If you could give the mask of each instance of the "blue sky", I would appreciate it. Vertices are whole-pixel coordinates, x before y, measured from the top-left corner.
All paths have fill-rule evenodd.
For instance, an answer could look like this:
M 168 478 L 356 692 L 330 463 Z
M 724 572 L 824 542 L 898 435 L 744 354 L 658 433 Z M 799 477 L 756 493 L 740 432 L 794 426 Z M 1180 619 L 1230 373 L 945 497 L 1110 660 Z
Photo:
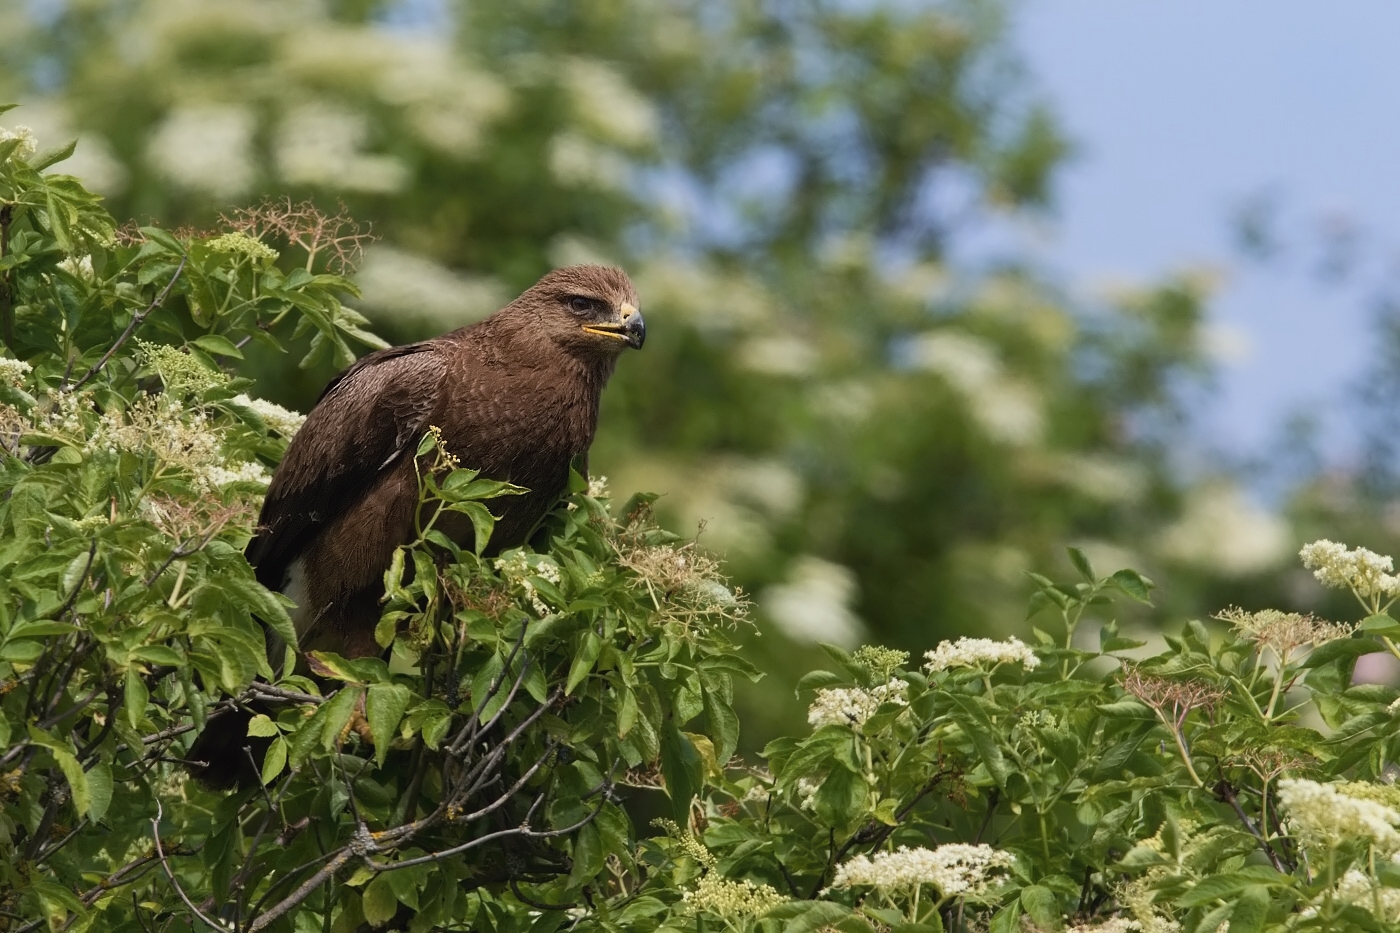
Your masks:
M 1229 454 L 1257 453 L 1277 436 L 1277 424 L 1291 412 L 1309 411 L 1325 423 L 1320 438 L 1329 460 L 1346 460 L 1357 439 L 1352 389 L 1370 361 L 1372 295 L 1400 266 L 1400 129 L 1395 92 L 1400 86 L 1400 4 L 1361 0 L 1340 4 L 1279 0 L 1268 3 L 1221 3 L 1216 0 L 1023 0 L 1014 17 L 1015 34 L 1033 78 L 1078 146 L 1078 155 L 1060 177 L 1055 215 L 1049 225 L 1021 236 L 1045 264 L 1085 291 L 1107 281 L 1146 281 L 1183 268 L 1211 266 L 1225 274 L 1210 311 L 1224 346 L 1220 389 L 1202 418 L 1207 437 Z M 1275 204 L 1282 250 L 1268 263 L 1243 260 L 1231 221 L 1252 198 Z M 1353 272 L 1338 282 L 1323 275 L 1323 230 L 1349 226 L 1359 234 Z

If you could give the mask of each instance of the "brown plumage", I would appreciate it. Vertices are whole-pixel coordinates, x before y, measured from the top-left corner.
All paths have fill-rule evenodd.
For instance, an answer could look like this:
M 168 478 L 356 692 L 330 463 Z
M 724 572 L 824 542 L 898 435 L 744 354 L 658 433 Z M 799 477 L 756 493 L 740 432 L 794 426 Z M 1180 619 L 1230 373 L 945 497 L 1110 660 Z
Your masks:
M 290 445 L 271 482 L 247 556 L 263 586 L 285 592 L 297 603 L 293 616 L 301 650 L 330 650 L 352 658 L 380 652 L 374 637 L 384 574 L 395 548 L 411 540 L 418 492 L 413 453 L 430 424 L 441 428 L 445 448 L 464 466 L 529 489 L 528 494 L 498 498 L 488 504 L 498 519 L 486 553 L 520 545 L 565 490 L 571 463 L 583 463 L 595 432 L 601 392 L 623 348 L 641 348 L 646 333 L 635 289 L 624 271 L 585 264 L 552 271 L 509 305 L 482 321 L 434 339 L 370 353 L 331 381 Z M 193 768 L 209 784 L 227 783 L 228 768 L 244 769 L 246 719 L 226 716 L 227 722 L 213 720 L 190 753 L 190 761 L 210 761 L 210 768 Z M 465 522 L 448 530 L 463 545 L 471 544 L 471 526 Z M 234 760 L 213 760 L 234 753 Z

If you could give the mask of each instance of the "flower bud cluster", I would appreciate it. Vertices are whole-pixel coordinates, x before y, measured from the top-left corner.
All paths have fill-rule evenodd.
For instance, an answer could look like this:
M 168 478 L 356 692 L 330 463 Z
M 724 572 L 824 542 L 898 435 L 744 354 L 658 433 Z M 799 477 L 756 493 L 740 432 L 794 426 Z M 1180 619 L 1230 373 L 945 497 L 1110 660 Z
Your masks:
M 242 232 L 230 232 L 213 238 L 207 241 L 206 246 L 212 251 L 245 256 L 255 260 L 274 261 L 278 258 L 279 252 L 258 240 Z
M 684 892 L 682 912 L 688 916 L 703 913 L 715 914 L 729 922 L 734 923 L 758 918 L 788 899 L 768 884 L 758 884 L 745 880 L 733 880 L 722 877 L 716 871 L 710 871 L 699 879 L 693 888 Z

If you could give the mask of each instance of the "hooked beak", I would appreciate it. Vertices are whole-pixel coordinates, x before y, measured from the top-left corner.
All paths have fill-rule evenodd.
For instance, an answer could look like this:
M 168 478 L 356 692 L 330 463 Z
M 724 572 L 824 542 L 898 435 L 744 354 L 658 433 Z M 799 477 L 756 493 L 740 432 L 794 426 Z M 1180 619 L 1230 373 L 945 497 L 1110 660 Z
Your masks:
M 646 333 L 645 323 L 642 315 L 638 309 L 630 303 L 624 303 L 620 310 L 620 319 L 615 322 L 599 322 L 583 325 L 582 329 L 588 333 L 620 340 L 633 349 L 641 349 L 645 341 Z

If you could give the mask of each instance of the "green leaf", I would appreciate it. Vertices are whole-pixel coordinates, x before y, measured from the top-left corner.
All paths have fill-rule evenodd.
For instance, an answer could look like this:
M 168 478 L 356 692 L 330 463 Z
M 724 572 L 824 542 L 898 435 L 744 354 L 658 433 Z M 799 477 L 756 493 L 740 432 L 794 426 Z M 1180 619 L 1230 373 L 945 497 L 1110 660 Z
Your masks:
M 281 735 L 277 725 L 266 714 L 257 714 L 250 720 L 247 729 L 247 737 L 272 737 Z
M 570 696 L 576 688 L 590 673 L 601 651 L 602 645 L 601 641 L 595 633 L 591 631 L 584 636 L 582 643 L 571 664 L 566 682 L 565 693 Z
M 1088 583 L 1093 584 L 1097 580 L 1087 555 L 1079 548 L 1070 546 L 1066 548 L 1070 561 L 1075 568 Z
M 863 814 L 870 787 L 864 777 L 845 768 L 832 768 L 822 780 L 814 799 L 814 804 L 817 814 L 824 822 L 837 827 L 847 826 Z
M 85 774 L 70 743 L 62 742 L 32 724 L 28 729 L 30 741 L 47 749 L 53 757 L 69 786 L 75 808 L 79 815 L 86 816 L 91 812 L 92 798 Z
M 963 715 L 954 717 L 959 723 L 963 732 L 972 743 L 982 761 L 998 787 L 1004 790 L 1006 781 L 1010 774 L 1010 769 L 997 743 L 998 731 L 974 698 L 956 694 L 949 695 Z
M 1247 888 L 1237 896 L 1228 924 L 1230 933 L 1258 933 L 1263 930 L 1271 900 L 1269 887 L 1261 885 L 1255 885 Z
M 1040 927 L 1047 930 L 1057 930 L 1061 928 L 1060 911 L 1053 892 L 1048 888 L 1038 885 L 1030 885 L 1021 890 L 1019 900 L 1024 912 Z
M 1371 638 L 1358 637 L 1340 639 L 1324 643 L 1313 650 L 1302 663 L 1303 668 L 1317 668 L 1339 660 L 1349 663 L 1359 657 L 1368 654 L 1382 652 L 1387 650 L 1383 644 Z
M 848 682 L 848 678 L 826 670 L 814 670 L 801 677 L 796 685 L 796 692 L 800 694 L 804 690 L 827 687 Z
M 337 746 L 344 731 L 355 711 L 359 698 L 364 695 L 363 688 L 347 686 L 339 691 L 318 709 L 312 718 L 313 722 L 319 719 L 321 724 L 320 743 L 323 748 L 328 750 Z
M 827 927 L 834 927 L 841 930 L 854 929 L 870 929 L 869 925 L 860 920 L 859 915 L 849 907 L 830 901 L 795 900 L 781 903 L 764 914 L 764 919 L 779 921 L 783 933 L 813 933 Z M 859 920 L 862 927 L 848 927 L 842 921 Z
M 127 721 L 132 729 L 139 729 L 144 718 L 149 700 L 149 692 L 138 669 L 129 667 L 125 676 L 124 709 Z
M 90 794 L 90 804 L 88 814 L 89 819 L 95 823 L 101 820 L 109 808 L 113 793 L 113 777 L 111 767 L 107 762 L 99 760 L 93 763 L 85 773 L 85 780 Z
M 740 721 L 730 702 L 718 691 L 711 688 L 707 682 L 704 689 L 705 710 L 712 736 L 717 744 L 716 751 L 717 760 L 721 768 L 732 757 L 738 745 L 740 730 Z
M 234 343 L 224 336 L 213 334 L 206 334 L 194 339 L 192 343 L 201 349 L 215 355 L 243 359 L 243 353 Z
M 288 758 L 288 743 L 279 735 L 269 746 L 261 768 L 261 780 L 264 785 L 270 784 L 285 768 Z
M 682 825 L 687 825 L 691 801 L 701 790 L 703 778 L 703 761 L 698 751 L 672 721 L 668 721 L 662 729 L 660 753 L 662 773 L 665 781 L 666 790 L 671 802 L 673 818 Z
M 398 900 L 386 875 L 381 873 L 366 887 L 362 895 L 362 908 L 365 919 L 371 926 L 377 927 L 385 925 L 394 917 L 398 908 Z
M 220 581 L 220 587 L 229 591 L 246 607 L 250 613 L 269 627 L 288 645 L 295 646 L 297 642 L 297 635 L 282 596 L 271 592 L 255 581 L 249 570 L 242 573 L 231 571 L 223 575 Z
M 1112 584 L 1127 596 L 1143 604 L 1151 605 L 1150 591 L 1154 586 L 1151 580 L 1135 571 L 1130 569 L 1124 569 L 1116 572 L 1109 578 Z
M 366 704 L 368 721 L 375 745 L 376 763 L 382 766 L 400 721 L 412 698 L 412 694 L 406 687 L 396 684 L 377 684 L 369 687 Z
M 36 171 L 42 171 L 51 166 L 67 159 L 76 151 L 77 140 L 75 139 L 65 145 L 41 154 L 29 161 L 30 167 Z

